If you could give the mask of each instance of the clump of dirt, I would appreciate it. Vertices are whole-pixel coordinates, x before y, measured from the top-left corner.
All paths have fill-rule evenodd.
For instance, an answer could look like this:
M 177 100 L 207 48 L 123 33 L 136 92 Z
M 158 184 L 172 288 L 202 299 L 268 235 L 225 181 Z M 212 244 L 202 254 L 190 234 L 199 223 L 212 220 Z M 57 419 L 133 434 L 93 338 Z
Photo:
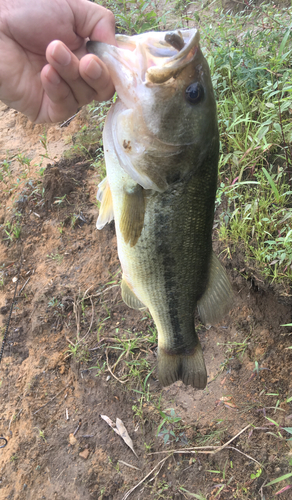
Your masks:
M 162 389 L 156 375 L 156 345 L 155 326 L 148 314 L 130 309 L 122 302 L 119 289 L 121 277 L 113 222 L 98 232 L 95 227 L 98 210 L 95 198 L 100 175 L 94 166 L 94 159 L 71 156 L 71 160 L 47 161 L 45 170 L 40 174 L 39 165 L 29 162 L 29 175 L 19 185 L 13 182 L 24 168 L 17 160 L 11 163 L 12 176 L 4 179 L 1 213 L 1 264 L 0 315 L 3 330 L 7 321 L 18 274 L 17 300 L 12 313 L 7 342 L 1 364 L 0 434 L 8 440 L 7 446 L 0 450 L 0 497 L 7 499 L 73 499 L 119 500 L 128 498 L 127 492 L 134 488 L 129 498 L 144 500 L 158 498 L 182 500 L 196 494 L 208 499 L 271 499 L 287 482 L 266 487 L 269 481 L 291 472 L 292 447 L 288 430 L 292 426 L 291 329 L 280 325 L 291 323 L 291 297 L 264 282 L 256 270 L 249 267 L 239 252 L 223 262 L 229 273 L 235 296 L 234 308 L 221 324 L 207 330 L 196 320 L 208 371 L 208 387 L 203 391 L 197 391 L 178 382 Z M 100 418 L 100 414 L 123 421 L 132 440 L 137 457 L 118 435 Z M 11 128 L 14 137 L 24 134 L 16 119 Z M 86 122 L 84 117 L 69 126 L 81 129 Z M 39 129 L 30 135 L 33 149 L 38 140 Z M 223 250 L 222 243 L 213 241 L 218 254 Z M 291 489 L 281 494 L 282 499 L 290 498 Z M 26 156 L 35 157 L 35 153 L 27 149 Z

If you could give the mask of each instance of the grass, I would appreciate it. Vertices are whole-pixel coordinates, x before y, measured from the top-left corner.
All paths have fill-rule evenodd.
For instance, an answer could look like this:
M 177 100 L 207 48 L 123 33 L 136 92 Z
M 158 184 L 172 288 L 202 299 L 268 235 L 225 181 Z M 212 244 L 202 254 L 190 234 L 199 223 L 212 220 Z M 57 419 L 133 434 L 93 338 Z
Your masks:
M 292 137 L 290 119 L 292 104 L 292 74 L 291 70 L 292 50 L 292 42 L 290 34 L 292 9 L 282 9 L 263 4 L 256 9 L 233 15 L 217 12 L 217 17 L 210 24 L 204 23 L 201 15 L 202 44 L 211 69 L 213 82 L 218 104 L 218 118 L 221 142 L 219 169 L 219 185 L 217 197 L 217 231 L 221 239 L 236 246 L 240 245 L 247 259 L 254 260 L 267 278 L 281 282 L 292 278 L 292 234 L 291 230 L 292 172 Z
M 283 8 L 270 4 L 262 4 L 254 8 L 248 7 L 240 13 L 225 12 L 214 6 L 211 10 L 204 8 L 190 16 L 189 11 L 193 2 L 186 1 L 166 2 L 163 9 L 155 0 L 134 0 L 117 4 L 108 0 L 103 4 L 115 13 L 117 24 L 117 31 L 132 34 L 150 30 L 193 26 L 194 20 L 201 33 L 201 45 L 210 66 L 218 107 L 218 119 L 221 142 L 220 149 L 219 178 L 216 221 L 219 238 L 230 245 L 235 251 L 240 246 L 248 261 L 254 261 L 268 280 L 287 283 L 292 278 L 292 232 L 291 228 L 292 208 L 292 132 L 291 123 L 292 101 L 292 53 L 291 20 L 292 8 Z

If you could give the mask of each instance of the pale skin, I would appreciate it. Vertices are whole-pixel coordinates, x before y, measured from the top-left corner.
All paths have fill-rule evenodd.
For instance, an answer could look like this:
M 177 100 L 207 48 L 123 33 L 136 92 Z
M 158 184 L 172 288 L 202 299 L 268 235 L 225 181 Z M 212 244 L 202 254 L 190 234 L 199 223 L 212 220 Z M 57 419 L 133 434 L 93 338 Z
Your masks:
M 27 115 L 30 120 L 36 123 L 54 123 L 67 119 L 75 113 L 78 108 L 94 100 L 103 101 L 108 99 L 114 94 L 114 88 L 107 68 L 98 57 L 86 52 L 86 40 L 100 41 L 115 45 L 115 26 L 114 15 L 108 10 L 87 0 L 0 0 L 0 99 L 9 106 Z

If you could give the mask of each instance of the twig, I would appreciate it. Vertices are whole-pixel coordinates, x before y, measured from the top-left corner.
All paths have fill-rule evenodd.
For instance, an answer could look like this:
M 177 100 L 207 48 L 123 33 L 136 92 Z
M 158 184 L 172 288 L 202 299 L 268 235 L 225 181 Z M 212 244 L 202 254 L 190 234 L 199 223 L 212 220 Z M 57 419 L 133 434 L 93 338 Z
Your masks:
M 235 447 L 231 446 L 228 446 L 225 448 L 234 450 L 240 453 L 241 454 L 242 454 L 249 459 L 255 462 L 260 466 L 261 466 L 260 462 L 257 461 L 257 460 L 243 452 Z
M 75 316 L 77 332 L 76 335 L 79 343 L 80 322 L 80 301 L 75 298 L 74 297 L 73 305 L 73 309 Z
M 79 430 L 82 424 L 82 420 L 80 418 L 78 425 L 73 434 L 74 438 L 75 436 Z
M 149 454 L 151 455 L 163 453 L 176 453 L 174 454 L 181 453 L 194 452 L 202 450 L 206 450 L 207 453 L 215 454 L 216 453 L 220 451 L 226 447 L 240 435 L 252 425 L 250 424 L 249 424 L 237 434 L 233 437 L 227 442 L 224 445 L 220 446 L 205 446 L 197 447 L 185 448 L 181 450 L 172 450 L 157 452 L 153 452 Z
M 137 470 L 141 470 L 141 469 L 137 467 L 127 463 L 121 460 L 118 460 L 118 462 L 131 468 Z
M 67 385 L 60 391 L 50 400 L 44 405 L 42 406 L 37 410 L 32 414 L 34 415 L 39 412 L 39 411 L 45 407 L 51 402 L 60 394 L 71 384 L 69 384 Z
M 226 443 L 222 446 L 218 448 L 216 452 L 214 454 L 220 451 L 226 447 L 240 435 L 250 427 L 251 427 L 251 424 L 249 424 L 236 435 L 232 438 Z
M 265 496 L 264 498 L 263 488 L 267 482 L 268 480 L 267 478 L 261 486 L 259 490 L 259 492 L 261 496 L 261 500 L 264 500 Z
M 89 298 L 91 302 L 92 310 L 91 322 L 89 327 L 86 333 L 83 337 L 83 338 L 78 341 L 78 343 L 81 343 L 87 336 L 90 332 L 91 330 L 94 318 L 94 307 L 91 295 Z
M 58 476 L 57 476 L 56 480 L 58 480 L 61 475 L 62 475 L 65 470 L 64 468 Z
M 79 110 L 79 111 L 64 122 L 60 125 L 60 129 L 61 128 L 68 126 L 74 118 L 78 115 L 81 110 Z
M 22 287 L 19 292 L 18 297 L 20 297 L 21 293 L 29 281 L 30 281 L 31 277 L 29 277 L 26 281 Z
M 106 348 L 106 355 L 107 367 L 112 376 L 119 382 L 123 384 L 127 383 L 128 381 L 128 379 L 127 379 L 124 381 L 120 380 L 119 378 L 115 376 L 111 369 L 109 365 L 108 357 L 108 353 Z
M 156 452 L 151 453 L 151 455 L 162 453 L 168 453 L 168 456 L 161 460 L 143 479 L 130 490 L 125 494 L 122 500 L 126 500 L 136 488 L 140 486 L 153 472 L 161 466 L 159 470 L 156 475 L 160 472 L 161 468 L 167 459 L 176 454 L 184 454 L 182 453 L 191 454 L 195 454 L 199 453 L 206 454 L 211 454 L 213 455 L 226 448 L 234 450 L 242 454 L 248 458 L 248 459 L 252 460 L 261 466 L 260 462 L 255 459 L 232 446 L 227 446 L 235 439 L 251 426 L 251 423 L 237 434 L 222 446 L 213 446 L 197 447 L 189 448 L 178 450 L 172 450 L 168 451 Z
M 161 464 L 161 468 L 162 466 L 167 460 L 171 455 L 169 455 L 160 461 L 145 477 L 138 483 L 126 493 L 122 499 L 122 500 L 126 500 L 136 488 L 137 488 L 152 474 Z

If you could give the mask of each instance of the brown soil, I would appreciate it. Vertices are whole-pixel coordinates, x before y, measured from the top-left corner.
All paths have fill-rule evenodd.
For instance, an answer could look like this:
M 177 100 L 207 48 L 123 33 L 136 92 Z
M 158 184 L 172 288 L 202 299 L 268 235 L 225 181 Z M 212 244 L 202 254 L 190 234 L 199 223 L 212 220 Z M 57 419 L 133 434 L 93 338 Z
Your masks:
M 264 484 L 291 471 L 292 448 L 289 434 L 280 427 L 292 427 L 292 388 L 291 365 L 291 329 L 279 325 L 291 322 L 291 290 L 277 290 L 263 281 L 257 271 L 246 264 L 238 248 L 224 262 L 234 288 L 235 307 L 220 325 L 207 329 L 196 321 L 208 369 L 209 383 L 205 391 L 197 391 L 179 382 L 162 389 L 156 377 L 156 345 L 150 340 L 154 326 L 149 316 L 126 307 L 121 299 L 118 285 L 121 278 L 113 223 L 98 232 L 95 227 L 98 211 L 95 200 L 99 175 L 90 156 L 60 159 L 64 149 L 78 150 L 78 137 L 88 118 L 82 112 L 67 128 L 47 127 L 48 153 L 55 161 L 43 159 L 44 147 L 39 143 L 44 127 L 31 125 L 21 116 L 3 105 L 1 109 L 0 160 L 11 159 L 10 174 L 2 177 L 0 270 L 3 282 L 0 292 L 1 329 L 4 334 L 22 255 L 17 301 L 13 311 L 3 358 L 0 367 L 0 435 L 8 440 L 7 446 L 0 450 L 0 498 L 9 500 L 72 499 L 120 500 L 164 458 L 169 450 L 203 446 L 202 453 L 172 454 L 129 495 L 134 499 L 193 499 L 189 492 L 209 499 L 272 499 L 289 481 L 262 488 Z M 99 415 L 121 419 L 131 436 L 137 457 Z M 251 425 L 224 449 L 213 455 L 206 447 L 223 445 L 247 426 Z M 171 408 L 180 421 L 166 421 L 157 436 L 158 428 Z M 216 240 L 213 245 L 222 256 L 229 255 Z M 30 159 L 29 166 L 15 156 L 20 153 Z M 291 499 L 291 489 L 279 495 L 281 499 Z M 22 227 L 20 238 L 12 232 L 18 225 Z M 174 432 L 167 440 L 166 431 Z M 72 437 L 80 422 L 82 426 Z

